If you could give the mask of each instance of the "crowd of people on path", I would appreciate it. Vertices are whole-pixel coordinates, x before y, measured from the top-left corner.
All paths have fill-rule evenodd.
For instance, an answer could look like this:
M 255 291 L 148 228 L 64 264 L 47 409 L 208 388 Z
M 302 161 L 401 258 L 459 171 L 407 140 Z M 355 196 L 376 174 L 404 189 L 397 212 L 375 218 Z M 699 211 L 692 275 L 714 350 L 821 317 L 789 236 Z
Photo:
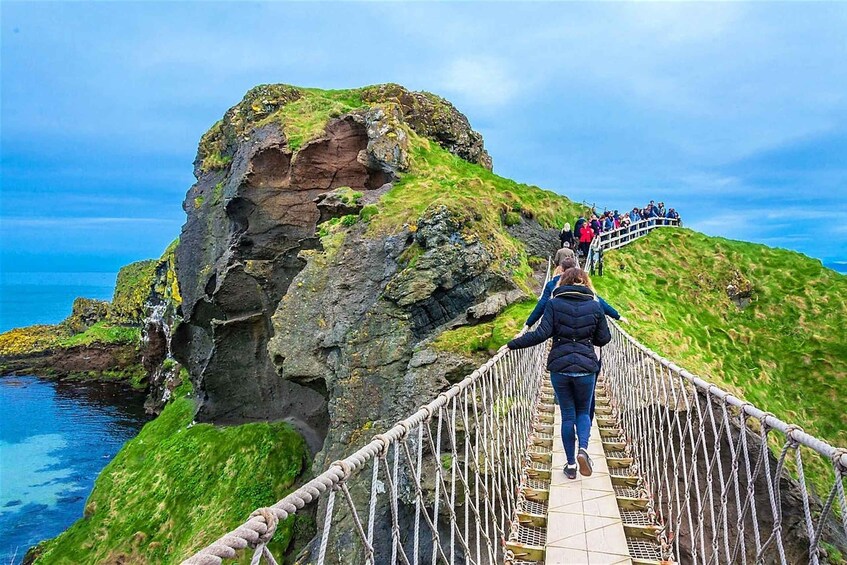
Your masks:
M 634 225 L 643 220 L 652 225 L 664 219 L 680 221 L 680 214 L 673 208 L 666 208 L 664 202 L 655 203 L 652 199 L 644 208 L 635 207 L 629 212 L 621 213 L 617 210 L 608 210 L 599 215 L 593 207 L 576 221 L 573 227 L 568 222 L 564 225 L 559 235 L 561 246 L 578 250 L 579 257 L 587 257 L 593 241 L 601 233 L 614 231 L 623 228 L 630 228 L 634 229 Z
M 578 473 L 583 476 L 591 476 L 593 465 L 588 452 L 589 435 L 593 418 L 596 381 L 601 368 L 601 357 L 595 352 L 610 342 L 612 338 L 606 316 L 626 323 L 620 313 L 595 292 L 589 273 L 580 268 L 573 244 L 575 240 L 579 241 L 579 253 L 587 257 L 592 242 L 600 233 L 627 227 L 638 221 L 665 218 L 679 220 L 679 215 L 673 208 L 666 210 L 662 201 L 657 205 L 652 201 L 642 209 L 636 208 L 625 214 L 609 211 L 598 216 L 593 209 L 577 220 L 574 231 L 567 223 L 562 231 L 561 246 L 554 258 L 556 269 L 552 278 L 546 285 L 536 306 L 526 321 L 527 331 L 504 346 L 510 350 L 531 347 L 552 339 L 547 365 L 555 395 L 561 411 L 561 435 L 567 459 L 563 472 L 570 479 L 576 479 Z

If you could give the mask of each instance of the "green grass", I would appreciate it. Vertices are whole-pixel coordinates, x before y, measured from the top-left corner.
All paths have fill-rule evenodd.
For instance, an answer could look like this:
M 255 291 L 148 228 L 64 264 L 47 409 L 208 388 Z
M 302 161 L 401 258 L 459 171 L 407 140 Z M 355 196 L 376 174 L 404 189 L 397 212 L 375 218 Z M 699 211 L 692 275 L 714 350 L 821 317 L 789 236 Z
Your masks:
M 443 332 L 435 340 L 433 344 L 437 349 L 474 356 L 480 354 L 492 354 L 514 337 L 518 333 L 536 304 L 535 300 L 513 303 L 497 316 L 493 321 L 471 326 L 466 326 Z
M 59 325 L 33 325 L 25 327 L 12 329 L 0 334 L 0 355 L 7 356 L 31 354 L 47 350 L 57 346 L 59 341 L 67 331 Z
M 308 468 L 308 452 L 302 437 L 286 423 L 254 423 L 225 428 L 204 424 L 191 425 L 195 406 L 189 395 L 190 387 L 185 385 L 176 391 L 174 401 L 166 407 L 160 416 L 145 426 L 136 438 L 127 443 L 100 475 L 86 504 L 85 515 L 61 535 L 44 543 L 37 563 L 176 563 L 241 523 L 255 508 L 272 504 L 291 490 L 298 476 Z M 281 555 L 292 537 L 293 519 L 279 525 L 272 548 L 277 556 Z M 249 552 L 243 552 L 239 563 L 249 563 Z
M 228 155 L 224 156 L 218 151 L 216 151 L 211 153 L 204 158 L 201 166 L 204 171 L 210 171 L 222 169 L 229 165 L 232 160 L 232 157 Z
M 139 328 L 118 325 L 110 321 L 101 321 L 81 333 L 69 335 L 67 329 L 60 325 L 37 325 L 14 329 L 0 334 L 0 355 L 17 355 L 30 354 L 56 348 L 67 348 L 79 346 L 87 346 L 95 343 L 106 344 L 135 344 L 139 343 L 141 336 Z
M 369 205 L 363 207 L 359 215 L 361 220 L 366 223 L 370 222 L 373 217 L 379 213 L 379 208 L 375 205 Z
M 506 225 L 521 222 L 521 216 L 535 219 L 546 228 L 559 228 L 565 221 L 573 222 L 582 211 L 581 207 L 561 195 L 501 177 L 478 165 L 470 163 L 448 152 L 437 144 L 409 130 L 410 148 L 410 169 L 378 203 L 379 214 L 371 219 L 368 232 L 372 235 L 396 233 L 406 226 L 415 232 L 417 220 L 429 209 L 445 206 L 464 223 L 462 235 L 467 242 L 480 241 L 495 258 L 493 269 L 511 279 L 522 289 L 529 290 L 529 278 L 532 273 L 524 246 L 506 231 Z
M 361 96 L 361 89 L 331 90 L 324 90 L 309 88 L 304 88 L 300 98 L 285 105 L 279 110 L 259 123 L 267 123 L 271 121 L 277 121 L 281 123 L 290 149 L 296 151 L 309 141 L 322 135 L 326 126 L 330 119 L 338 117 L 364 105 Z
M 87 346 L 94 343 L 111 344 L 139 344 L 141 337 L 141 330 L 137 327 L 131 327 L 116 325 L 108 321 L 101 321 L 92 326 L 85 331 L 63 339 L 59 340 L 59 346 L 64 347 Z
M 650 236 L 605 256 L 605 276 L 593 278 L 597 291 L 632 321 L 627 330 L 655 351 L 789 423 L 799 424 L 808 432 L 837 446 L 847 446 L 847 428 L 844 424 L 843 402 L 847 394 L 847 277 L 823 267 L 819 261 L 794 252 L 743 242 L 710 237 L 688 230 L 676 229 L 654 231 Z M 725 289 L 737 272 L 752 284 L 754 292 L 751 304 L 741 311 L 729 298 Z M 831 477 L 818 458 L 809 458 L 819 487 L 824 476 Z

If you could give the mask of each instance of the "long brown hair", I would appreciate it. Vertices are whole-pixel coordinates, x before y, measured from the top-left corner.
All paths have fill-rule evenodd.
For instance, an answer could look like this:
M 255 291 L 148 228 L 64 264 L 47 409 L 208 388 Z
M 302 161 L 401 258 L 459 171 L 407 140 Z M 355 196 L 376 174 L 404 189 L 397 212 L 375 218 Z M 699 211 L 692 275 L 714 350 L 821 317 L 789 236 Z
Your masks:
M 559 282 L 559 286 L 574 285 L 581 285 L 587 287 L 593 291 L 594 289 L 589 276 L 587 272 L 577 267 L 566 269 L 560 277 Z

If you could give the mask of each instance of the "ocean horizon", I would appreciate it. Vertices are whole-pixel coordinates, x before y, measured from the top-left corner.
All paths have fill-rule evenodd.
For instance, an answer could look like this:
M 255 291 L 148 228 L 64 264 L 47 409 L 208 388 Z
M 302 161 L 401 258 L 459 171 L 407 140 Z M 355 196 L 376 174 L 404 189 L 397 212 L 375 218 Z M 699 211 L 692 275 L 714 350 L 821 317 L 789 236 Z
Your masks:
M 73 301 L 76 297 L 83 297 L 104 300 L 112 300 L 117 273 L 112 272 L 0 272 L 0 333 L 14 328 L 38 324 L 55 324 L 61 322 L 71 313 Z
M 823 261 L 824 266 L 841 273 L 847 274 L 847 261 Z

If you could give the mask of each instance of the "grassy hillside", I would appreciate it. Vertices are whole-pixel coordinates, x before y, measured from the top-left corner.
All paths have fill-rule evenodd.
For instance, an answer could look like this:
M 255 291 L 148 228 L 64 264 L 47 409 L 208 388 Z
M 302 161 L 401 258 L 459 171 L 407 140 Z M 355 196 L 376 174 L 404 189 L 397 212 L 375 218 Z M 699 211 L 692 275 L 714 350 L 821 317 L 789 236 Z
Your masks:
M 225 428 L 193 423 L 194 405 L 190 397 L 190 387 L 184 385 L 175 392 L 175 400 L 153 421 L 145 425 L 139 435 L 128 443 L 101 473 L 87 502 L 84 517 L 59 536 L 39 546 L 38 564 L 117 563 L 175 563 L 241 523 L 255 508 L 272 504 L 289 492 L 298 476 L 308 467 L 308 451 L 301 436 L 286 423 L 257 423 Z M 280 524 L 274 543 L 276 555 L 281 555 L 292 538 L 294 520 Z M 241 562 L 249 563 L 250 556 L 245 552 Z
M 579 206 L 561 195 L 499 176 L 476 164 L 470 163 L 452 154 L 433 142 L 410 131 L 410 169 L 376 205 L 365 207 L 362 213 L 370 223 L 370 234 L 397 233 L 404 224 L 415 230 L 417 220 L 429 210 L 444 206 L 463 224 L 462 235 L 467 242 L 480 241 L 495 258 L 494 269 L 531 294 L 530 278 L 533 272 L 524 245 L 509 234 L 506 228 L 524 221 L 535 220 L 544 228 L 558 228 L 566 221 L 574 222 L 582 210 Z
M 820 262 L 795 252 L 742 242 L 710 237 L 685 229 L 653 231 L 648 237 L 606 255 L 604 276 L 593 278 L 598 292 L 631 320 L 627 330 L 655 351 L 788 422 L 803 426 L 805 430 L 835 445 L 847 446 L 847 431 L 842 403 L 847 394 L 847 277 L 823 267 Z M 742 309 L 727 296 L 728 284 L 752 286 L 751 303 Z

